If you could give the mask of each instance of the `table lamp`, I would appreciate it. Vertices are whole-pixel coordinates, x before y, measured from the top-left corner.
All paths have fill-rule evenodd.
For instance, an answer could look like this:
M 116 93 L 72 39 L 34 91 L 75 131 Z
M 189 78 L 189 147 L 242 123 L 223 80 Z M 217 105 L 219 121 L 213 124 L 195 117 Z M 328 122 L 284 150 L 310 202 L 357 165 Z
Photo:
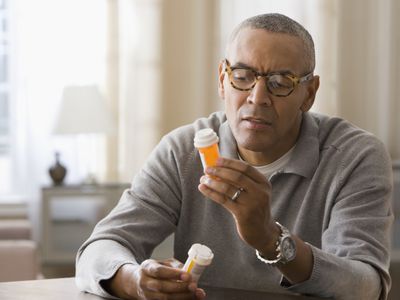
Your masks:
M 81 144 L 78 144 L 78 148 L 83 152 L 91 150 L 92 152 L 85 163 L 88 165 L 87 174 L 84 183 L 91 184 L 97 183 L 96 177 L 92 169 L 93 161 L 88 161 L 94 158 L 97 147 L 92 147 L 98 135 L 113 134 L 116 130 L 116 123 L 111 112 L 107 107 L 105 100 L 102 96 L 97 86 L 68 86 L 63 89 L 61 106 L 56 122 L 53 133 L 59 135 L 70 135 L 85 136 L 80 140 Z M 82 142 L 85 144 L 82 149 Z

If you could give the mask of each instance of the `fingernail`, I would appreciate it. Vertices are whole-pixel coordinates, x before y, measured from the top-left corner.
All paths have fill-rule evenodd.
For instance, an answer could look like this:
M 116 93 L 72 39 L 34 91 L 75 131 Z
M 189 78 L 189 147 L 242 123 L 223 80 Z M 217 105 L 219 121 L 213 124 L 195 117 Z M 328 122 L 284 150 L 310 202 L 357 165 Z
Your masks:
M 223 158 L 222 157 L 218 157 L 217 161 L 216 162 L 217 167 L 218 166 L 222 166 L 223 164 Z
M 204 290 L 199 288 L 198 288 L 195 293 L 196 293 L 196 296 L 201 299 L 204 299 L 206 296 L 206 294 Z
M 211 181 L 209 177 L 207 176 L 202 176 L 200 180 L 201 183 L 207 185 L 209 185 Z
M 211 167 L 207 167 L 205 170 L 206 173 L 209 174 L 214 174 L 215 172 L 215 168 Z

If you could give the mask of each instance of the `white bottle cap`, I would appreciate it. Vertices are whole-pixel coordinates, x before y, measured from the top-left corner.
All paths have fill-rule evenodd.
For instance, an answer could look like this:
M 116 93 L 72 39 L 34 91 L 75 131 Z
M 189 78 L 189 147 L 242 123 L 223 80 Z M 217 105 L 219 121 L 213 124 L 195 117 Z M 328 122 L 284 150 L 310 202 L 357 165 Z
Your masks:
M 194 145 L 197 149 L 198 148 L 208 147 L 216 143 L 218 143 L 219 139 L 217 135 L 212 128 L 206 128 L 200 130 L 196 132 L 194 139 Z
M 193 244 L 188 252 L 189 257 L 195 259 L 196 263 L 197 263 L 201 265 L 210 265 L 213 259 L 214 255 L 210 248 L 207 247 L 207 246 L 196 243 L 197 244 Z

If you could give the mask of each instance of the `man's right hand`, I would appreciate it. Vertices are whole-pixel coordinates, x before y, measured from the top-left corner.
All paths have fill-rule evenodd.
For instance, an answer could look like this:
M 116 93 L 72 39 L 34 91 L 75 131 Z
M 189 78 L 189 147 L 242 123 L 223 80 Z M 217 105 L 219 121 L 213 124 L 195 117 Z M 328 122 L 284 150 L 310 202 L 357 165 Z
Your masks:
M 180 299 L 202 299 L 206 296 L 204 290 L 198 288 L 196 283 L 192 281 L 191 276 L 182 270 L 183 264 L 173 258 L 161 261 L 157 261 L 152 259 L 145 260 L 141 265 L 126 264 L 120 267 L 114 276 L 110 279 L 102 282 L 102 286 L 111 294 L 123 299 Z

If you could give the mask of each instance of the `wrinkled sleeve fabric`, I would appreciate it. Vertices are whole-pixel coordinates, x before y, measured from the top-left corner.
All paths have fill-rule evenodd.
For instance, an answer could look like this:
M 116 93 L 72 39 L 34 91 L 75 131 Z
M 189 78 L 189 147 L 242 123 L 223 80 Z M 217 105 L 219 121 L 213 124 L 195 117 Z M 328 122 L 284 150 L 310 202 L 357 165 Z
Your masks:
M 336 185 L 334 199 L 328 207 L 330 219 L 323 231 L 321 243 L 321 248 L 311 246 L 314 258 L 313 269 L 311 276 L 308 281 L 287 287 L 289 290 L 305 294 L 310 294 L 337 299 L 382 299 L 386 299 L 391 283 L 388 271 L 390 260 L 389 256 L 390 242 L 390 231 L 393 220 L 393 215 L 391 207 L 392 173 L 390 159 L 382 143 L 374 138 L 368 138 L 362 150 L 358 147 L 356 152 L 349 151 L 348 155 L 344 155 L 341 164 L 337 166 L 337 176 L 332 184 Z
M 78 287 L 82 290 L 102 296 L 110 296 L 101 288 L 100 281 L 111 278 L 121 265 L 128 263 L 139 264 L 150 256 L 155 247 L 174 231 L 179 217 L 181 201 L 180 178 L 181 176 L 171 141 L 165 136 L 152 153 L 148 161 L 139 173 L 135 176 L 130 189 L 125 191 L 117 205 L 105 218 L 98 223 L 90 237 L 79 249 L 76 261 L 76 280 Z
M 107 239 L 109 240 L 97 240 L 87 246 L 80 256 L 76 263 L 76 272 L 75 281 L 78 288 L 82 291 L 86 291 L 107 298 L 118 299 L 104 290 L 100 283 L 102 280 L 106 280 L 112 278 L 118 269 L 123 265 L 128 263 L 133 264 L 137 264 L 136 260 L 132 254 L 127 249 L 117 242 Z

